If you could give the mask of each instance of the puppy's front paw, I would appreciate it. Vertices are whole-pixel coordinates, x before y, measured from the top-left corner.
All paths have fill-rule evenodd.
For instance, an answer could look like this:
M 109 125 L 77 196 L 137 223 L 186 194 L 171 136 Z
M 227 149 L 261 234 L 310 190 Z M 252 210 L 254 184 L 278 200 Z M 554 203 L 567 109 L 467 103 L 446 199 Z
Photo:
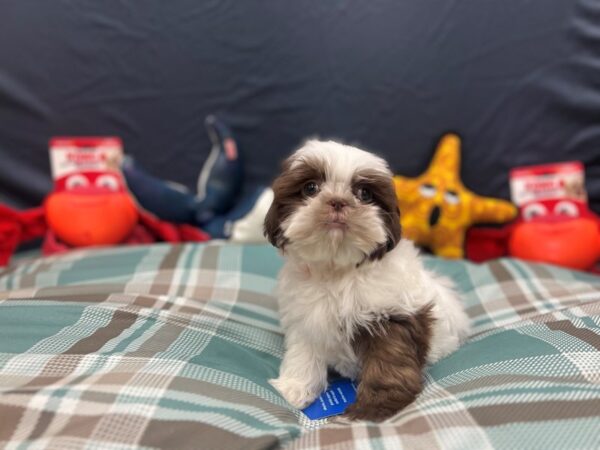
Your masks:
M 303 381 L 291 378 L 280 378 L 269 380 L 269 383 L 278 390 L 285 400 L 297 409 L 301 409 L 305 407 L 315 400 L 325 386 L 318 386 L 312 385 Z

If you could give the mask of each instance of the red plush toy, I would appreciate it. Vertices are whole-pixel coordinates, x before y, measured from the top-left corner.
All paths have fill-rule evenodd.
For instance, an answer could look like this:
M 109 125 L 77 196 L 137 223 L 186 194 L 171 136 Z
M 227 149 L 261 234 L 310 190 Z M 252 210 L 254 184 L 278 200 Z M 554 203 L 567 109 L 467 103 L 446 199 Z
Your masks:
M 25 242 L 40 237 L 45 233 L 46 227 L 44 216 L 43 208 L 37 208 L 22 212 L 18 212 L 0 204 L 0 267 L 6 265 L 9 261 L 11 256 L 21 242 Z
M 563 163 L 517 169 L 511 172 L 511 190 L 515 201 L 520 207 L 520 216 L 516 222 L 500 229 L 473 228 L 467 233 L 466 252 L 468 258 L 477 262 L 504 256 L 512 256 L 532 261 L 545 262 L 581 270 L 591 270 L 600 258 L 600 218 L 587 208 L 583 176 L 583 166 L 577 162 Z
M 500 229 L 480 228 L 471 228 L 467 234 L 466 253 L 468 258 L 476 262 L 481 262 L 491 259 L 506 256 L 512 256 L 532 261 L 545 262 L 581 270 L 590 270 L 600 258 L 600 218 L 587 209 L 576 216 L 570 216 L 563 213 L 552 211 L 540 216 L 527 219 L 521 218 L 516 222 Z
M 0 266 L 7 264 L 12 254 L 20 243 L 39 237 L 45 237 L 42 249 L 44 254 L 65 251 L 73 247 L 148 243 L 160 240 L 172 242 L 193 241 L 206 241 L 210 236 L 195 227 L 164 222 L 138 207 L 126 188 L 123 178 L 117 168 L 122 151 L 121 141 L 117 138 L 59 138 L 51 140 L 51 160 L 56 189 L 47 197 L 42 207 L 20 212 L 0 204 Z

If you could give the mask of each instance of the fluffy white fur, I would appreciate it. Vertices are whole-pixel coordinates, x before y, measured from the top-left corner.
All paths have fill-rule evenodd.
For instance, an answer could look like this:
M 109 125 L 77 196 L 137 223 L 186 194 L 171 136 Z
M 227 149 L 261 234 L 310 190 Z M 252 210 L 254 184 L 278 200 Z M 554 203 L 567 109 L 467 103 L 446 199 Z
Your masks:
M 282 224 L 282 231 L 288 241 L 283 252 L 286 260 L 280 273 L 277 293 L 280 305 L 281 322 L 285 332 L 285 352 L 278 379 L 269 380 L 291 405 L 301 409 L 314 400 L 327 385 L 327 368 L 332 367 L 342 375 L 353 379 L 359 376 L 360 368 L 351 344 L 352 337 L 357 329 L 394 314 L 412 314 L 431 302 L 434 321 L 428 361 L 433 362 L 455 350 L 468 332 L 468 319 L 450 281 L 425 269 L 412 242 L 404 239 L 380 260 L 366 262 L 365 257 L 386 239 L 386 230 L 377 205 L 360 203 L 352 191 L 351 182 L 355 173 L 368 168 L 391 178 L 391 173 L 383 159 L 362 150 L 332 142 L 311 141 L 293 155 L 292 169 L 304 159 L 318 161 L 326 175 L 318 196 L 307 198 Z M 333 198 L 340 198 L 347 202 L 346 228 L 332 227 L 323 218 L 329 216 L 331 208 L 327 202 Z

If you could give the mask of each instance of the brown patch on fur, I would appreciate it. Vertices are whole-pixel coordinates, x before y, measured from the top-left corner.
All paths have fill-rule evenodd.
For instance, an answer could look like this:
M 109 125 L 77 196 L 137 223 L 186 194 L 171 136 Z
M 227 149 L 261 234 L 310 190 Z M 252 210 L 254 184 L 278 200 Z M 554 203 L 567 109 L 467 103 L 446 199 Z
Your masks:
M 361 365 L 360 381 L 358 386 L 356 402 L 347 409 L 345 416 L 352 420 L 360 420 L 381 421 L 390 417 L 413 402 L 423 387 L 422 370 L 426 362 L 432 330 L 433 318 L 431 314 L 431 305 L 427 305 L 413 315 L 391 317 L 384 322 L 377 324 L 375 329 L 361 329 L 353 340 L 355 350 Z
M 373 203 L 379 207 L 381 216 L 385 225 L 388 238 L 386 242 L 377 247 L 368 257 L 371 261 L 380 259 L 397 245 L 401 237 L 400 212 L 398 207 L 397 198 L 392 179 L 379 171 L 367 170 L 369 171 L 362 171 L 356 174 L 352 183 L 354 192 L 361 187 L 366 187 L 370 189 L 373 194 Z
M 314 181 L 320 184 L 325 180 L 325 174 L 320 166 L 317 162 L 304 159 L 298 162 L 294 168 L 292 168 L 293 159 L 289 158 L 283 163 L 281 175 L 275 179 L 272 187 L 274 194 L 274 199 L 266 216 L 264 223 L 264 234 L 268 239 L 271 244 L 278 248 L 282 248 L 286 245 L 286 240 L 281 229 L 281 224 L 299 205 L 303 203 L 305 198 L 302 192 L 303 186 L 310 181 Z

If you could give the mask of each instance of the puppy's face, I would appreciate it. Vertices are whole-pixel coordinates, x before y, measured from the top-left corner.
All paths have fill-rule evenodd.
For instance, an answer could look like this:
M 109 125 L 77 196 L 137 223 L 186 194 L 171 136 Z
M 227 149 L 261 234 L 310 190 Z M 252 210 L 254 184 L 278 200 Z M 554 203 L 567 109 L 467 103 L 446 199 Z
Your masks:
M 381 158 L 356 148 L 332 142 L 310 141 L 284 162 L 282 174 L 273 183 L 274 199 L 265 220 L 265 234 L 271 243 L 289 254 L 308 262 L 327 262 L 342 266 L 357 265 L 367 260 L 380 259 L 397 244 L 400 238 L 399 212 L 391 175 L 386 163 Z

